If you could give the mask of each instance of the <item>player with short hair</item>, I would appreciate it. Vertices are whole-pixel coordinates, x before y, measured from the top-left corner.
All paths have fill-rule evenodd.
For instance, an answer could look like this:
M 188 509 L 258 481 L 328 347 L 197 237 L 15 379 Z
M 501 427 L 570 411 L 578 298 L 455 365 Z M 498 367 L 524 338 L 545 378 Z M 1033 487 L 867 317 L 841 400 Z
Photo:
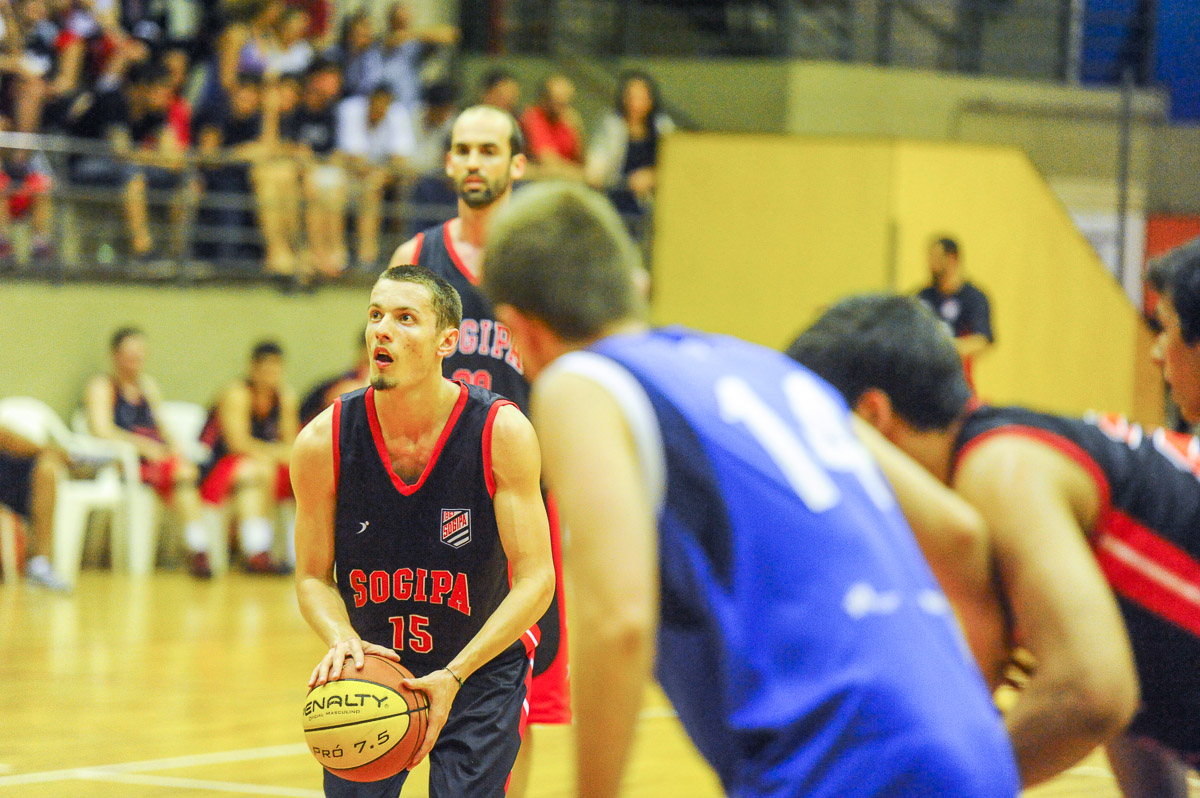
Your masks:
M 1151 262 L 1147 279 L 1160 295 L 1154 312 L 1158 333 L 1152 356 L 1162 369 L 1164 377 L 1185 421 L 1191 425 L 1200 424 L 1200 237 L 1169 252 Z
M 364 652 L 398 659 L 418 677 L 405 684 L 430 696 L 427 737 L 409 767 L 431 755 L 431 798 L 503 795 L 520 744 L 533 651 L 538 639 L 537 623 L 555 590 L 547 521 L 540 490 L 540 454 L 530 423 L 512 403 L 483 388 L 443 378 L 442 360 L 457 347 L 462 306 L 452 286 L 424 268 L 407 266 L 387 269 L 372 288 L 365 342 L 371 355 L 369 387 L 343 395 L 305 427 L 296 443 L 292 471 L 297 503 L 297 593 L 304 618 L 331 648 L 313 671 L 310 687 L 338 677 L 344 667 L 362 667 Z M 407 775 L 405 771 L 387 780 L 358 785 L 325 773 L 325 794 L 342 798 L 396 798 Z
M 509 329 L 497 319 L 491 304 L 478 288 L 483 272 L 482 251 L 492 219 L 511 197 L 514 182 L 522 177 L 526 166 L 524 137 L 517 121 L 503 109 L 478 105 L 463 111 L 454 122 L 445 168 L 458 194 L 458 217 L 420 233 L 397 250 L 392 259 L 391 266 L 413 263 L 426 267 L 448 281 L 459 292 L 464 308 L 458 348 L 445 359 L 445 376 L 491 389 L 528 411 L 529 386 Z M 531 725 L 566 724 L 571 720 L 563 583 L 560 577 L 554 600 L 539 624 L 542 634 L 535 661 L 529 720 Z M 525 792 L 534 737 L 527 734 L 509 793 L 510 798 L 522 798 Z M 552 497 L 547 497 L 555 571 L 561 577 L 561 539 Z
M 233 494 L 238 518 L 241 549 L 250 573 L 270 574 L 286 572 L 290 566 L 277 563 L 271 552 L 274 534 L 273 519 L 277 503 L 291 498 L 288 464 L 299 427 L 298 401 L 294 392 L 284 381 L 284 357 L 282 348 L 276 341 L 260 341 L 252 349 L 246 377 L 233 381 L 222 390 L 210 413 L 200 438 L 211 450 L 210 459 L 201 466 L 200 496 L 209 504 L 219 504 Z M 291 535 L 288 540 L 290 556 Z
M 1118 417 L 1092 414 L 1076 420 L 1015 407 L 979 407 L 968 401 L 963 375 L 952 345 L 937 321 L 912 299 L 871 294 L 840 301 L 795 341 L 788 353 L 830 381 L 858 413 L 977 507 L 990 527 L 999 597 L 1010 609 L 1016 639 L 1033 654 L 1037 665 L 1007 719 L 1027 785 L 1052 776 L 1122 730 L 1137 708 L 1130 731 L 1109 745 L 1109 757 L 1126 796 L 1187 796 L 1184 764 L 1200 755 L 1200 543 L 1200 443 L 1188 436 L 1143 428 Z M 997 590 L 991 582 L 979 585 L 980 592 Z
M 559 184 L 525 188 L 497 218 L 486 247 L 484 287 L 513 333 L 534 383 L 532 405 L 549 481 L 571 535 L 568 563 L 573 579 L 574 684 L 579 796 L 616 796 L 657 642 L 657 676 L 700 752 L 714 767 L 728 794 L 740 796 L 1015 796 L 1020 784 L 1004 728 L 976 667 L 970 662 L 943 593 L 937 587 L 883 477 L 851 430 L 846 407 L 825 384 L 778 353 L 728 338 L 678 329 L 650 330 L 637 281 L 639 254 L 614 211 L 602 197 L 579 186 Z

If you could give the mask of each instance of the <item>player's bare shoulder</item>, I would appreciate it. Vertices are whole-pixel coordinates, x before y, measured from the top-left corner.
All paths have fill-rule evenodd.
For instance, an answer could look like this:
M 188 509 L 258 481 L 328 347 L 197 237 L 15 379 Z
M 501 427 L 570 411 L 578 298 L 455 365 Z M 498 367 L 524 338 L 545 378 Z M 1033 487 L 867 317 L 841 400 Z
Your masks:
M 298 486 L 313 482 L 319 483 L 326 481 L 332 483 L 334 471 L 333 454 L 333 428 L 334 410 L 331 406 L 326 408 L 317 416 L 300 430 L 292 450 L 291 469 L 294 483 Z
M 413 264 L 418 250 L 418 246 L 421 236 L 419 235 L 410 239 L 400 246 L 394 253 L 388 265 L 389 267 L 393 267 Z

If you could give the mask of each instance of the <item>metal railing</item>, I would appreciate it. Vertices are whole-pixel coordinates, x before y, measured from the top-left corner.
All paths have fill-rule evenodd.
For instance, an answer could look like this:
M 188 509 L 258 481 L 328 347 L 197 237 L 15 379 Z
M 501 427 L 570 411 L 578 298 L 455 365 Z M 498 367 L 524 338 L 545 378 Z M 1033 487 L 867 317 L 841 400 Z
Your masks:
M 215 170 L 248 163 L 227 157 L 214 160 L 189 151 L 174 169 L 178 177 L 173 188 L 147 188 L 145 203 L 154 250 L 147 256 L 133 255 L 124 183 L 101 185 L 81 178 L 80 163 L 114 165 L 119 176 L 146 165 L 139 158 L 115 152 L 105 143 L 56 135 L 0 133 L 0 160 L 7 171 L 16 173 L 1 197 L 9 206 L 25 205 L 23 213 L 0 231 L 0 239 L 12 245 L 0 252 L 0 279 L 75 280 L 103 280 L 153 282 L 274 282 L 285 288 L 309 285 L 316 276 L 302 272 L 283 274 L 270 271 L 265 260 L 265 240 L 257 218 L 263 203 L 273 199 L 252 191 L 220 190 L 210 185 Z M 414 176 L 381 204 L 379 242 L 380 260 L 351 264 L 333 279 L 344 282 L 367 282 L 374 279 L 394 249 L 418 231 L 451 218 L 458 212 L 455 194 L 442 175 Z M 22 174 L 31 171 L 50 177 L 49 188 L 34 199 L 49 204 L 49 230 L 37 230 L 37 211 L 26 202 L 11 202 L 22 190 Z M 301 213 L 289 242 L 299 254 L 306 250 L 302 199 L 286 198 Z M 647 241 L 651 222 L 647 213 L 625 217 L 637 239 Z M 354 225 L 346 223 L 346 245 L 352 253 L 357 245 Z M 36 250 L 33 244 L 45 232 L 52 246 Z M 353 218 L 357 207 L 352 194 L 344 212 Z
M 1151 79 L 1153 0 L 1135 0 L 1125 12 L 1081 0 L 740 0 L 505 0 L 492 41 L 499 52 L 550 55 L 572 54 L 593 57 L 639 56 L 809 58 L 1060 81 L 1093 80 L 1117 84 L 1126 68 L 1132 67 L 1140 86 Z

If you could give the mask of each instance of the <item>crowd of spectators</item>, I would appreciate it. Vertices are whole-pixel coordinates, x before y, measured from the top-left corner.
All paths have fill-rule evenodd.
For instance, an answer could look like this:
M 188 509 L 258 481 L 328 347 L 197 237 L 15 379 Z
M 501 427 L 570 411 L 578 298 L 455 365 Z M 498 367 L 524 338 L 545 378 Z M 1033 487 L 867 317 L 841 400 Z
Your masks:
M 138 0 L 0 0 L 0 129 L 26 133 L 55 133 L 72 137 L 71 154 L 53 164 L 35 149 L 0 149 L 0 261 L 12 258 L 11 220 L 29 218 L 35 260 L 54 257 L 50 201 L 65 189 L 120 205 L 121 228 L 109 243 L 135 265 L 164 258 L 235 265 L 305 279 L 334 276 L 350 268 L 375 270 L 389 257 L 380 237 L 393 232 L 396 238 L 453 214 L 454 194 L 442 173 L 450 126 L 461 106 L 477 102 L 503 107 L 521 121 L 530 145 L 531 177 L 582 180 L 608 193 L 625 214 L 644 211 L 653 193 L 657 144 L 673 123 L 660 109 L 654 80 L 642 73 L 623 75 L 613 109 L 589 132 L 574 105 L 575 87 L 567 76 L 555 73 L 543 81 L 533 103 L 522 110 L 518 78 L 503 69 L 490 73 L 465 97 L 449 78 L 459 30 L 449 24 L 416 29 L 408 4 L 400 0 L 376 16 L 366 4 L 335 22 L 331 0 L 185 0 L 157 4 Z M 393 211 L 406 201 L 412 211 L 403 220 Z

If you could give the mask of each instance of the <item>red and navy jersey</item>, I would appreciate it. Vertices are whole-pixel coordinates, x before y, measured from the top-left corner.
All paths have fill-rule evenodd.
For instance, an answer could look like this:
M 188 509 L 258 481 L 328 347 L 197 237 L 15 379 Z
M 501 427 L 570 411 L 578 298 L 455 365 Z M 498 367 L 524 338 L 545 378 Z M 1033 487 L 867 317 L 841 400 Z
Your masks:
M 113 412 L 114 423 L 118 428 L 162 442 L 163 438 L 147 398 L 143 393 L 137 402 L 130 402 L 123 394 L 119 385 L 113 380 L 114 399 Z
M 528 410 L 529 385 L 525 378 L 520 358 L 513 346 L 510 330 L 495 319 L 492 305 L 477 288 L 478 280 L 465 266 L 455 250 L 447 222 L 424 231 L 416 236 L 415 264 L 429 269 L 450 282 L 462 297 L 463 312 L 458 349 L 444 361 L 444 376 L 488 388 L 515 403 L 523 410 Z
M 491 434 L 497 410 L 510 402 L 478 386 L 459 383 L 460 395 L 422 475 L 410 486 L 394 472 L 374 404 L 374 389 L 369 387 L 340 396 L 333 405 L 333 451 L 336 470 L 335 577 L 351 621 L 362 639 L 397 650 L 405 666 L 419 676 L 444 667 L 467 645 L 508 594 L 510 586 L 509 564 L 500 538 L 493 505 L 495 489 L 491 458 Z M 494 661 L 532 654 L 539 632 L 535 626 Z
M 205 477 L 217 463 L 230 452 L 221 424 L 218 404 L 211 407 L 199 440 L 208 447 L 211 453 L 208 462 L 201 465 L 201 476 Z M 280 396 L 276 391 L 271 404 L 265 413 L 257 414 L 251 409 L 250 428 L 251 436 L 257 440 L 270 443 L 279 441 L 280 437 L 281 401 Z
M 1200 596 L 1200 439 L 1162 430 L 1146 430 L 1119 417 L 1091 415 L 1083 419 L 1065 418 L 1012 407 L 981 407 L 969 415 L 956 443 L 956 464 L 971 448 L 996 435 L 1023 435 L 1050 445 L 1075 460 L 1094 479 L 1100 499 L 1100 512 L 1095 528 L 1089 531 L 1089 542 L 1118 600 L 1132 644 L 1141 684 L 1143 711 L 1135 727 L 1171 747 L 1187 753 L 1200 753 Z

